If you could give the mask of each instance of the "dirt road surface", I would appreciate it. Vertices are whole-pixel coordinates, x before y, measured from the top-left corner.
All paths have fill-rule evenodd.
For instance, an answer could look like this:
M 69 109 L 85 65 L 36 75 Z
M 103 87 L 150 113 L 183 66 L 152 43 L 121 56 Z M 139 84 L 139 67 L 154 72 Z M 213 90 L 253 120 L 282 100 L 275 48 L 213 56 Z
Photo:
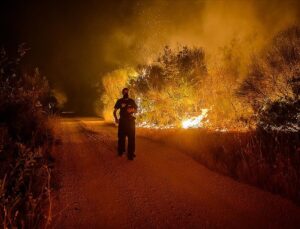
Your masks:
M 60 120 L 57 130 L 57 134 L 61 139 L 61 144 L 55 146 L 54 153 L 57 171 L 61 187 L 58 192 L 58 197 L 54 211 L 55 219 L 55 228 L 191 228 L 300 228 L 300 208 L 289 201 L 245 184 L 238 183 L 230 178 L 220 175 L 207 169 L 182 152 L 137 136 L 137 159 L 129 162 L 125 157 L 116 157 L 116 128 L 94 119 L 69 118 Z

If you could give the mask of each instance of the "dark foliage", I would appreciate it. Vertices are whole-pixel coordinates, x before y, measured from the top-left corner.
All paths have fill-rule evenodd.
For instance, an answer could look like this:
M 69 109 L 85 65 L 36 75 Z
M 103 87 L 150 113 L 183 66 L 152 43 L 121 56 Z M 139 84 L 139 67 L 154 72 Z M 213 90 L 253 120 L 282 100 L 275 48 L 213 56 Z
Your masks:
M 22 44 L 19 48 L 17 57 L 8 57 L 3 49 L 0 61 L 0 123 L 3 123 L 8 130 L 10 137 L 14 140 L 23 143 L 29 144 L 35 142 L 35 144 L 42 144 L 47 138 L 43 132 L 47 117 L 47 108 L 48 104 L 47 102 L 50 94 L 47 80 L 43 77 L 42 77 L 37 69 L 30 73 L 23 73 L 21 69 L 21 60 L 27 50 Z
M 300 110 L 300 101 L 298 98 L 297 100 L 283 101 L 276 101 L 270 104 L 265 105 L 264 109 L 260 110 L 258 114 L 259 116 L 259 126 L 263 127 L 264 129 L 271 130 L 281 130 L 298 131 L 300 122 L 299 118 Z
M 28 50 L 23 43 L 18 49 L 16 55 L 7 55 L 4 49 L 1 50 L 0 63 L 0 167 L 0 223 L 5 228 L 39 228 L 46 223 L 45 211 L 48 205 L 49 188 L 49 179 L 50 175 L 48 166 L 49 152 L 49 147 L 51 144 L 51 133 L 48 123 L 48 103 L 50 94 L 48 84 L 46 79 L 40 75 L 38 68 L 28 74 L 22 71 L 22 59 Z

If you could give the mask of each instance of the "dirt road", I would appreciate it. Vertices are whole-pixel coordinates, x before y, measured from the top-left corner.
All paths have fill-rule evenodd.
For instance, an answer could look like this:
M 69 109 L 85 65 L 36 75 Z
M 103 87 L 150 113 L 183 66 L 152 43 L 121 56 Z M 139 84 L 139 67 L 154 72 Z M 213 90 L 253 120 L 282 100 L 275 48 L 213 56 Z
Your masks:
M 102 122 L 91 119 L 62 119 L 57 132 L 63 143 L 56 146 L 54 152 L 57 163 L 58 176 L 61 184 L 54 214 L 59 213 L 56 219 L 56 228 L 197 228 L 300 228 L 300 209 L 289 201 L 258 189 L 238 182 L 208 170 L 183 153 L 143 138 L 137 137 L 137 157 L 135 161 L 128 161 L 125 156 L 121 158 L 116 156 L 116 128 L 107 126 Z

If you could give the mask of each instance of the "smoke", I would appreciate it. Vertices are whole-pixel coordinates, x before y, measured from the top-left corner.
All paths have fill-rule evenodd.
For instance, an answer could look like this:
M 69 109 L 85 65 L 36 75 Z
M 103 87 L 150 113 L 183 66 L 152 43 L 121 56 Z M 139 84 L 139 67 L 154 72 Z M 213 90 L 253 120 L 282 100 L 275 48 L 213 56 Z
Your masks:
M 296 1 L 267 1 L 263 0 L 251 1 L 246 0 L 236 1 L 220 1 L 216 0 L 204 1 L 187 1 L 183 0 L 175 1 L 167 1 L 151 0 L 133 5 L 133 14 L 126 19 L 127 23 L 112 29 L 109 35 L 109 44 L 104 49 L 105 57 L 105 61 L 113 65 L 118 65 L 144 63 L 149 63 L 155 58 L 165 45 L 173 47 L 180 45 L 197 46 L 203 46 L 207 52 L 213 56 L 220 48 L 228 45 L 234 40 L 242 44 L 241 51 L 243 55 L 250 55 L 251 52 L 259 50 L 272 38 L 275 33 L 291 25 L 299 23 L 299 8 L 300 3 Z
M 2 33 L 0 40 L 1 45 L 8 43 L 13 47 L 17 44 L 25 42 L 31 47 L 30 62 L 40 67 L 41 71 L 47 76 L 52 84 L 57 85 L 63 90 L 68 98 L 66 105 L 69 109 L 80 111 L 88 111 L 92 108 L 97 95 L 94 85 L 98 82 L 100 77 L 111 71 L 125 66 L 129 67 L 152 62 L 166 44 L 172 48 L 182 45 L 195 46 L 200 46 L 205 49 L 208 61 L 213 61 L 219 52 L 220 48 L 230 45 L 233 40 L 238 43 L 237 50 L 243 61 L 254 51 L 258 50 L 266 44 L 276 32 L 299 22 L 300 1 L 294 0 L 226 0 L 106 0 L 100 1 L 92 0 L 82 1 L 78 0 L 68 1 L 40 1 L 36 0 L 26 1 L 0 1 L 0 25 Z
M 108 35 L 109 43 L 104 50 L 106 62 L 119 68 L 125 65 L 134 67 L 138 64 L 149 64 L 157 58 L 167 44 L 174 51 L 180 46 L 203 47 L 205 51 L 209 76 L 196 91 L 204 91 L 198 99 L 190 95 L 191 99 L 195 99 L 194 104 L 201 100 L 205 102 L 206 107 L 214 107 L 210 119 L 214 125 L 224 125 L 225 120 L 231 125 L 241 117 L 245 118 L 252 115 L 252 108 L 246 105 L 236 97 L 236 92 L 247 75 L 249 62 L 253 54 L 256 54 L 265 47 L 278 32 L 299 23 L 300 2 L 292 1 L 277 1 L 253 0 L 227 1 L 215 0 L 199 1 L 185 0 L 171 1 L 148 0 L 132 6 L 132 13 L 121 26 L 113 27 Z M 182 102 L 178 99 L 168 100 L 172 105 Z M 161 93 L 155 92 L 156 96 L 164 98 Z M 161 110 L 157 104 L 154 110 Z M 111 105 L 106 107 L 110 110 Z M 165 106 L 167 99 L 163 105 Z

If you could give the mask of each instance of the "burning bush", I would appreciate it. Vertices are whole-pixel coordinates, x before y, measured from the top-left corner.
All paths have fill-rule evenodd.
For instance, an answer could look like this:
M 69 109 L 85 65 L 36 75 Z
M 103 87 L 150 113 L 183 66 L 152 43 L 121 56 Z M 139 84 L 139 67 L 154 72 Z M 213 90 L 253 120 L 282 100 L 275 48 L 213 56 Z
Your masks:
M 210 59 L 208 63 L 205 57 L 205 51 L 201 48 L 194 48 L 184 47 L 173 49 L 166 47 L 156 60 L 150 64 L 138 66 L 131 74 L 126 68 L 114 71 L 106 75 L 102 80 L 104 89 L 102 100 L 104 105 L 103 112 L 105 119 L 112 120 L 112 111 L 113 106 L 123 86 L 131 87 L 131 94 L 137 101 L 140 108 L 137 116 L 138 126 L 158 128 L 183 127 L 183 121 L 185 127 L 204 127 L 212 129 L 225 129 L 238 130 L 255 128 L 258 126 L 271 129 L 287 129 L 295 131 L 299 130 L 299 126 L 300 58 L 300 31 L 299 27 L 293 27 L 277 34 L 271 42 L 251 59 L 239 51 L 243 44 L 237 40 L 233 40 L 229 45 L 221 49 L 216 57 Z M 288 112 L 282 112 L 283 108 Z
M 237 47 L 224 49 L 223 55 L 225 59 L 219 67 L 214 66 L 208 69 L 205 57 L 205 51 L 201 48 L 195 48 L 183 47 L 175 49 L 166 46 L 163 51 L 154 62 L 148 65 L 140 65 L 135 70 L 121 69 L 111 72 L 103 77 L 102 82 L 104 90 L 103 91 L 102 101 L 104 105 L 103 110 L 103 115 L 106 120 L 112 120 L 112 108 L 122 88 L 126 86 L 131 89 L 131 94 L 136 100 L 140 108 L 137 117 L 137 122 L 139 126 L 156 128 L 168 128 L 177 127 L 190 128 L 205 127 L 209 128 L 220 129 L 237 127 L 237 123 L 241 120 L 241 117 L 248 117 L 252 110 L 245 109 L 245 106 L 235 94 L 237 87 L 238 89 L 240 75 L 237 71 L 238 66 L 232 56 L 228 57 Z
M 300 78 L 300 27 L 293 27 L 279 33 L 268 46 L 264 49 L 260 55 L 254 58 L 250 67 L 250 71 L 239 92 L 252 106 L 257 116 L 258 125 L 264 128 L 271 129 L 291 130 L 295 131 L 300 130 L 299 122 L 300 106 L 299 98 Z
M 103 106 L 103 117 L 107 120 L 112 120 L 112 108 L 120 93 L 123 87 L 130 87 L 132 96 L 136 99 L 139 106 L 138 121 L 139 125 L 157 127 L 171 127 L 180 126 L 183 119 L 190 118 L 201 113 L 203 107 L 199 98 L 199 87 L 207 74 L 204 51 L 200 48 L 192 48 L 184 47 L 175 51 L 166 46 L 163 52 L 155 62 L 149 65 L 138 66 L 136 70 L 127 68 L 116 70 L 104 76 L 102 80 L 103 88 L 103 94 L 102 98 Z
M 137 74 L 135 70 L 131 68 L 126 68 L 122 69 L 119 69 L 109 73 L 102 77 L 102 83 L 103 93 L 100 101 L 95 103 L 96 107 L 96 112 L 106 120 L 111 121 L 113 120 L 112 111 L 112 110 L 117 99 L 118 99 L 123 88 L 128 85 L 128 83 L 132 78 L 136 77 Z M 98 103 L 101 101 L 102 104 Z
M 164 51 L 157 60 L 156 62 L 148 66 L 141 66 L 139 69 L 139 76 L 129 82 L 134 95 L 138 100 L 140 111 L 138 116 L 138 120 L 141 124 L 159 127 L 165 127 L 180 126 L 181 120 L 197 115 L 201 114 L 201 103 L 197 88 L 199 88 L 207 72 L 205 60 L 205 54 L 203 49 L 197 48 L 192 49 L 184 47 L 176 52 L 168 47 L 165 47 Z

